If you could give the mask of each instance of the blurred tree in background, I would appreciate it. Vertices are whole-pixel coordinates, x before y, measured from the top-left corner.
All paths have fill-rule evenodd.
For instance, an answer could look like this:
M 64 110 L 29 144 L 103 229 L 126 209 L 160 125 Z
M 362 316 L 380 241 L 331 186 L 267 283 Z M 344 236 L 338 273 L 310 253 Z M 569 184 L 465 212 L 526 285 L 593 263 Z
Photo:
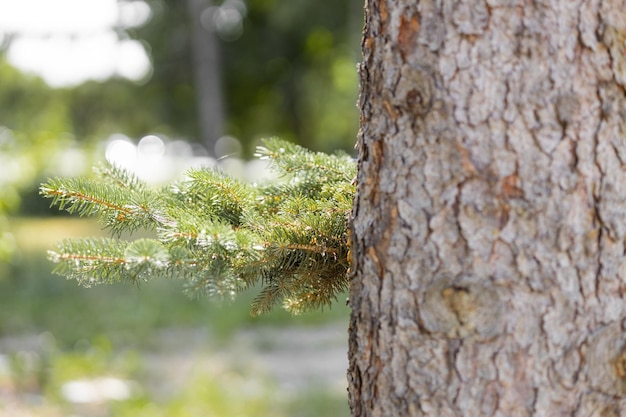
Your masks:
M 249 4 L 249 25 L 245 26 L 243 34 L 237 41 L 226 44 L 224 50 L 226 75 L 227 93 L 229 104 L 229 125 L 235 135 L 248 142 L 257 137 L 274 134 L 318 150 L 330 151 L 339 148 L 352 152 L 359 118 L 354 105 L 357 93 L 356 62 L 362 16 L 362 2 L 353 0 L 321 0 L 315 2 L 307 0 L 279 1 L 273 0 L 252 0 Z
M 217 31 L 221 56 L 219 60 L 226 110 L 225 133 L 237 137 L 252 151 L 258 137 L 275 135 L 296 141 L 312 148 L 329 151 L 339 148 L 351 150 L 357 126 L 355 105 L 357 86 L 355 65 L 361 16 L 361 2 L 354 0 L 296 0 L 285 2 L 270 0 L 224 0 L 213 5 L 208 1 L 202 2 L 204 9 L 223 9 L 213 23 L 204 22 L 212 17 L 209 13 L 202 13 L 204 31 Z M 148 79 L 137 82 L 115 77 L 102 81 L 89 81 L 72 88 L 49 89 L 34 80 L 12 84 L 22 76 L 5 69 L 0 75 L 3 90 L 10 88 L 12 97 L 6 92 L 0 93 L 10 101 L 4 101 L 0 123 L 14 130 L 25 130 L 25 118 L 32 117 L 52 101 L 56 112 L 65 114 L 64 128 L 79 140 L 103 140 L 110 134 L 121 132 L 131 137 L 157 132 L 194 141 L 200 137 L 197 97 L 198 91 L 194 77 L 194 68 L 192 19 L 187 2 L 171 0 L 149 0 L 151 15 L 148 21 L 140 27 L 124 29 L 124 35 L 143 41 L 152 59 L 153 70 Z M 13 108 L 8 118 L 5 110 L 7 105 Z M 37 101 L 43 94 L 46 98 L 45 104 Z M 239 17 L 233 17 L 232 10 L 237 10 Z M 1 66 L 6 68 L 7 62 L 2 59 Z
M 226 0 L 215 5 L 205 2 L 205 12 L 217 8 L 213 16 L 204 12 L 200 17 L 206 31 L 217 31 L 221 53 L 221 74 L 226 111 L 225 132 L 241 140 L 249 152 L 259 137 L 277 135 L 319 150 L 352 149 L 358 120 L 355 105 L 357 86 L 355 65 L 361 21 L 361 2 L 354 0 L 295 0 L 287 2 L 272 0 Z M 186 2 L 171 0 L 151 0 L 153 14 L 151 22 L 131 33 L 149 44 L 154 66 L 152 78 L 145 85 L 135 87 L 134 95 L 138 108 L 151 107 L 150 112 L 158 120 L 152 127 L 193 139 L 200 136 L 197 96 L 200 90 L 194 83 L 194 65 L 200 65 L 194 58 L 191 17 Z M 207 23 L 207 16 L 213 20 Z

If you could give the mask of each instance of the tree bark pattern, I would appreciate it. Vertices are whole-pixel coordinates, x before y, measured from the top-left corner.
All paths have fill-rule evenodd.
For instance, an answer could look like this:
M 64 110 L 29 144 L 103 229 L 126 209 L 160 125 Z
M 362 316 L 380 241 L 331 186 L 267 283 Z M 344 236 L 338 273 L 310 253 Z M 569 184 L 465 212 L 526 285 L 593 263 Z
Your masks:
M 359 170 L 352 224 L 352 263 L 349 389 L 352 416 L 626 416 L 626 305 L 623 294 L 626 289 L 626 4 L 622 1 L 452 1 L 368 0 L 362 47 L 359 150 Z

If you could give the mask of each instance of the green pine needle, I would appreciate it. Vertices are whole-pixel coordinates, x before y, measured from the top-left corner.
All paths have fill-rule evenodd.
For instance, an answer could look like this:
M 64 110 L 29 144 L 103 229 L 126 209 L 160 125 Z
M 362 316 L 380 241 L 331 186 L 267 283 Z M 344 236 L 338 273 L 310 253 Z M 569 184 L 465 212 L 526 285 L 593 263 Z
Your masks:
M 268 160 L 280 176 L 279 180 L 263 184 L 247 184 L 214 170 L 199 169 L 189 171 L 185 179 L 157 192 L 128 171 L 110 164 L 97 167 L 98 180 L 63 178 L 51 179 L 40 187 L 40 193 L 60 209 L 81 216 L 94 216 L 118 238 L 64 240 L 55 251 L 49 252 L 49 259 L 58 264 L 55 271 L 86 286 L 123 280 L 136 283 L 158 277 L 178 278 L 185 282 L 185 291 L 192 295 L 231 297 L 243 289 L 260 284 L 261 289 L 252 306 L 252 314 L 266 313 L 278 304 L 295 313 L 330 305 L 340 293 L 347 289 L 348 252 L 347 225 L 354 193 L 355 164 L 349 156 L 317 153 L 278 139 L 268 139 L 258 151 L 257 156 Z M 140 239 L 130 242 L 119 239 L 120 232 L 132 232 L 138 229 L 156 230 L 157 239 Z

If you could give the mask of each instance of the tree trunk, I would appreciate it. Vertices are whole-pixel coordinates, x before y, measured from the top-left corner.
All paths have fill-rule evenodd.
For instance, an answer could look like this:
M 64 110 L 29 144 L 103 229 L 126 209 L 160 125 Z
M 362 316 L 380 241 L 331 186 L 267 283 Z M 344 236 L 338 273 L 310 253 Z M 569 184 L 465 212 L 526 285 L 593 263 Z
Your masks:
M 626 5 L 623 0 L 549 2 L 368 0 L 362 48 L 360 162 L 353 219 L 349 390 L 352 416 L 626 416 L 626 302 L 626 262 L 624 241 L 626 233 Z

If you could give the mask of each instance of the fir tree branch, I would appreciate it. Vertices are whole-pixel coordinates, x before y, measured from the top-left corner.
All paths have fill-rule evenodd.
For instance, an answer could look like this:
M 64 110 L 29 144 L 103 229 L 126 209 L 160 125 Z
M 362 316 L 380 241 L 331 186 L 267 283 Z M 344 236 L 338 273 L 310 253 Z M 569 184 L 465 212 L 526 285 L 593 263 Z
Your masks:
M 356 171 L 355 163 L 347 156 L 316 153 L 277 139 L 269 139 L 257 153 L 268 160 L 281 177 L 277 182 L 251 185 L 226 176 L 216 170 L 191 170 L 185 179 L 159 191 L 153 190 L 131 173 L 109 163 L 96 168 L 99 180 L 53 178 L 39 188 L 42 195 L 52 199 L 52 205 L 81 216 L 97 216 L 114 234 L 139 229 L 156 229 L 157 238 L 132 241 L 108 238 L 65 240 L 57 250 L 49 252 L 49 258 L 59 264 L 54 271 L 85 285 L 123 280 L 137 282 L 159 277 L 179 278 L 185 282 L 185 291 L 191 295 L 232 296 L 243 289 L 260 284 L 261 289 L 252 306 L 252 314 L 267 312 L 278 303 L 294 313 L 330 305 L 348 285 L 348 263 L 347 223 L 354 193 L 352 181 Z
M 115 165 L 107 161 L 95 167 L 94 171 L 100 179 L 108 183 L 137 192 L 146 192 L 148 188 L 147 184 L 139 179 L 136 175 L 121 167 Z
M 315 153 L 307 150 L 297 145 L 275 138 L 271 138 L 264 141 L 264 146 L 258 147 L 255 155 L 261 159 L 268 159 L 281 171 L 285 173 L 300 173 L 305 179 L 313 178 L 314 181 L 332 182 L 341 181 L 351 181 L 356 173 L 354 164 L 345 163 L 351 159 L 346 155 L 329 155 L 321 152 Z
M 71 214 L 76 214 L 80 216 L 98 216 L 100 221 L 115 234 L 119 234 L 124 231 L 134 231 L 140 229 L 152 229 L 167 219 L 159 212 L 160 199 L 155 193 L 140 189 L 123 187 L 118 184 L 113 184 L 81 178 L 55 178 L 40 186 L 40 194 L 46 198 L 52 198 L 51 206 L 58 206 L 59 210 L 64 210 Z
M 64 180 L 58 179 L 51 179 L 40 187 L 40 193 L 45 197 L 54 199 L 50 205 L 58 205 L 60 210 L 65 210 L 71 214 L 77 213 L 80 216 L 87 216 L 105 212 L 109 212 L 120 213 L 120 215 L 131 215 L 133 211 L 114 200 L 120 200 L 115 188 L 81 179 L 68 179 Z

